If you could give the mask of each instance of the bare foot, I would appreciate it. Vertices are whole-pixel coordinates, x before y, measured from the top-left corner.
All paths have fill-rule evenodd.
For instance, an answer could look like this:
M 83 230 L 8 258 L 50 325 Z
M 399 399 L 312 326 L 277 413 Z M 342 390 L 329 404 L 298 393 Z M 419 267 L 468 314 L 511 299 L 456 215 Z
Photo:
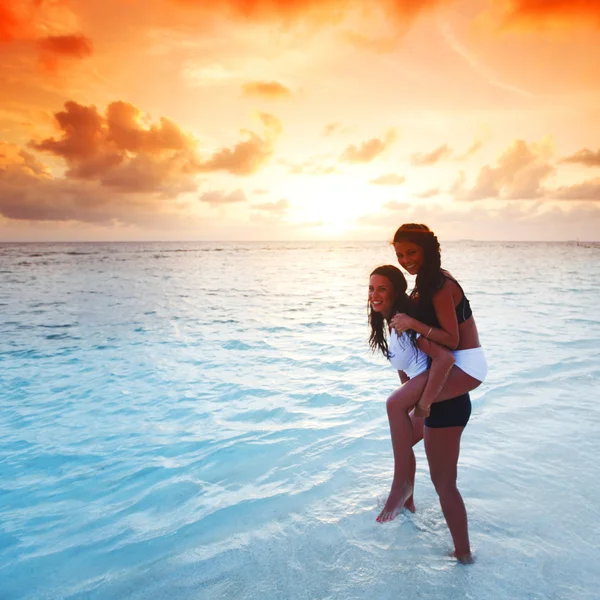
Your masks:
M 415 506 L 414 501 L 414 497 L 412 494 L 406 501 L 404 504 L 404 508 L 413 513 L 417 512 Z
M 376 521 L 381 523 L 391 521 L 398 515 L 402 508 L 412 496 L 412 487 L 409 482 L 404 484 L 404 485 L 392 488 L 383 509 L 376 519 Z
M 474 563 L 474 559 L 471 553 L 472 552 L 461 553 L 457 553 L 456 551 L 452 553 L 452 556 L 457 559 L 457 561 L 461 563 L 462 564 L 472 564 Z

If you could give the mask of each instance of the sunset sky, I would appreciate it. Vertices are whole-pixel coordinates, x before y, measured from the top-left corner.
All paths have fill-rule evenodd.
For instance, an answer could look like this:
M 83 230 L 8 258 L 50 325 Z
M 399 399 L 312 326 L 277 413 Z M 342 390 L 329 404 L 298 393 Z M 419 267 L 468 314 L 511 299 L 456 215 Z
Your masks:
M 443 239 L 510 240 L 600 240 L 600 0 L 0 0 L 0 240 L 388 240 L 401 222 L 426 222 Z

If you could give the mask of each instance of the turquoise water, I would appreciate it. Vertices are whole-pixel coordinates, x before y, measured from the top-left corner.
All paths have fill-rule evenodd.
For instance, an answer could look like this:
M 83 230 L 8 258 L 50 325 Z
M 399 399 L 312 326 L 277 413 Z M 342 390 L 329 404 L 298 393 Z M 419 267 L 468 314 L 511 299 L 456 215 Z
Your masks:
M 399 382 L 391 366 L 367 351 L 366 288 L 370 269 L 395 258 L 386 243 L 3 244 L 0 253 L 0 599 L 307 599 L 468 598 L 589 599 L 598 597 L 600 553 L 600 426 L 598 341 L 600 337 L 600 247 L 593 245 L 444 243 L 444 264 L 459 280 L 469 295 L 490 366 L 489 380 L 473 394 L 474 413 L 463 437 L 458 479 L 468 510 L 476 564 L 462 567 L 446 555 L 452 545 L 428 473 L 421 445 L 417 451 L 416 515 L 403 514 L 386 526 L 374 522 L 390 484 L 392 461 L 384 400 Z

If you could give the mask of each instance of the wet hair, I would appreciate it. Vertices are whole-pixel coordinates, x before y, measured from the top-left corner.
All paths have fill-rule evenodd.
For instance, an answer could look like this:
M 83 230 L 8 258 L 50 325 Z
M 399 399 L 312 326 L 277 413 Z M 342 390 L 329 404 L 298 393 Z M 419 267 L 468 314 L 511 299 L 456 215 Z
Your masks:
M 398 313 L 406 313 L 414 317 L 413 303 L 406 293 L 407 287 L 406 279 L 400 269 L 392 265 L 382 265 L 373 270 L 370 276 L 377 275 L 386 277 L 390 282 L 394 296 L 394 300 L 391 313 L 392 316 Z M 374 310 L 369 301 L 368 306 L 368 319 L 371 330 L 369 340 L 369 345 L 372 351 L 381 350 L 386 359 L 388 356 L 388 349 L 385 318 L 381 313 Z M 413 345 L 416 345 L 416 333 L 410 330 L 409 336 Z
M 411 297 L 415 302 L 415 312 L 414 317 L 418 320 L 432 326 L 440 326 L 433 305 L 433 296 L 444 284 L 446 277 L 441 267 L 441 249 L 437 238 L 426 224 L 407 223 L 400 226 L 395 233 L 392 243 L 406 241 L 414 243 L 423 249 L 423 264 L 416 277 L 415 287 L 411 293 Z

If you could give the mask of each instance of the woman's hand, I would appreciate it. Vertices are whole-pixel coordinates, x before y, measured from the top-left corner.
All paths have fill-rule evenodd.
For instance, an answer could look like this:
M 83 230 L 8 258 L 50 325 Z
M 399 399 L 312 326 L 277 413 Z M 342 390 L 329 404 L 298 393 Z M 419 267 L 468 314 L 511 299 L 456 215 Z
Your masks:
M 425 418 L 430 416 L 430 406 L 426 406 L 422 405 L 418 402 L 414 410 L 414 416 L 417 417 Z
M 413 318 L 408 315 L 404 313 L 398 313 L 391 319 L 390 324 L 396 331 L 399 334 L 407 330 L 412 329 Z

